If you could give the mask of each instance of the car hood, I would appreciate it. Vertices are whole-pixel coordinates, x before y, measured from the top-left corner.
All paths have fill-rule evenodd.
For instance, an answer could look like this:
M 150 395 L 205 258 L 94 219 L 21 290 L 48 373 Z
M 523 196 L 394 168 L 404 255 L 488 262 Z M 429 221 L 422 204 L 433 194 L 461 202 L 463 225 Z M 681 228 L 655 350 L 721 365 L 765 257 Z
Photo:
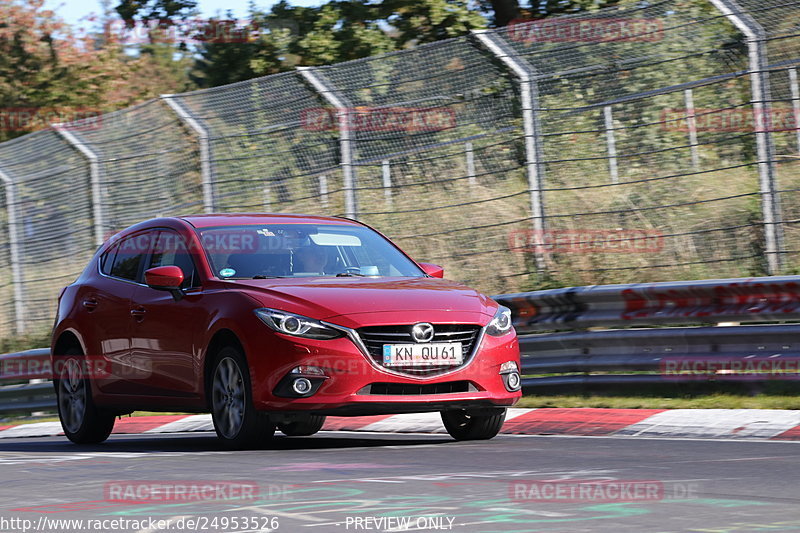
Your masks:
M 322 320 L 340 316 L 369 313 L 438 312 L 452 312 L 461 316 L 469 314 L 493 316 L 497 306 L 490 298 L 473 289 L 452 281 L 435 278 L 343 278 L 270 279 L 260 280 L 236 280 L 234 283 L 265 307 L 276 308 Z

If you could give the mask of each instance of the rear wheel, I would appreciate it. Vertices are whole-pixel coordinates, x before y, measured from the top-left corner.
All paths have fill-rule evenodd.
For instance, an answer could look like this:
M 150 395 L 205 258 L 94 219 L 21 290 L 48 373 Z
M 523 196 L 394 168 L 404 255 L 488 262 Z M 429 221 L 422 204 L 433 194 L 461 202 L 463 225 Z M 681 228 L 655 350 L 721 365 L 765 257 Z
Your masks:
M 70 349 L 66 355 L 54 358 L 58 365 L 58 376 L 55 382 L 58 412 L 62 428 L 68 439 L 77 444 L 93 444 L 105 441 L 112 431 L 116 416 L 99 408 L 95 405 L 92 397 L 90 383 L 86 375 L 86 367 L 83 355 L 79 349 Z
M 471 414 L 464 410 L 452 410 L 442 411 L 441 415 L 445 427 L 448 433 L 456 440 L 484 440 L 493 438 L 498 434 L 504 422 L 506 414 L 506 409 L 500 409 L 491 411 L 485 414 Z
M 318 432 L 324 425 L 326 417 L 322 415 L 310 415 L 287 423 L 281 424 L 277 427 L 281 432 L 288 436 L 309 436 Z
M 211 400 L 212 418 L 217 435 L 227 448 L 236 449 L 251 448 L 269 441 L 274 434 L 275 426 L 271 424 L 268 415 L 255 409 L 252 399 L 252 391 L 247 364 L 244 356 L 238 348 L 228 346 L 218 353 L 213 369 L 210 394 Z

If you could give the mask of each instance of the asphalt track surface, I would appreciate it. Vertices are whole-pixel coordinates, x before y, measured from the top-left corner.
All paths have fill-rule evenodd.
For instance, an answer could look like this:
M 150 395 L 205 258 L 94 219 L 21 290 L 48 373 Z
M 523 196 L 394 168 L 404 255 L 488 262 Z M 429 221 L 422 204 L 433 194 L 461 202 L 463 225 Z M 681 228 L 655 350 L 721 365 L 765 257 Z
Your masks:
M 0 531 L 276 531 L 317 533 L 353 531 L 560 532 L 605 531 L 703 532 L 800 531 L 800 443 L 790 442 L 501 435 L 491 441 L 460 443 L 440 435 L 324 432 L 310 438 L 277 438 L 264 449 L 232 452 L 221 449 L 213 434 L 115 435 L 103 445 L 78 447 L 61 437 L 14 439 L 0 441 Z M 175 487 L 207 487 L 216 482 L 216 491 L 174 497 Z M 161 492 L 141 492 L 142 488 L 161 487 Z M 579 492 L 581 482 L 595 490 Z

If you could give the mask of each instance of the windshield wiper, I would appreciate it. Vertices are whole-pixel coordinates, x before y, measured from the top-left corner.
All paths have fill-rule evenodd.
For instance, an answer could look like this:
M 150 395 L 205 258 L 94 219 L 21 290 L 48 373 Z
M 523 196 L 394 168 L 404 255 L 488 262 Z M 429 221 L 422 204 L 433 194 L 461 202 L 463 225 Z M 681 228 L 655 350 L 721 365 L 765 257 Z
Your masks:
M 273 279 L 284 278 L 287 276 L 277 276 L 259 275 L 255 275 L 248 279 Z
M 336 274 L 336 277 L 365 277 L 365 274 L 350 272 L 343 272 Z

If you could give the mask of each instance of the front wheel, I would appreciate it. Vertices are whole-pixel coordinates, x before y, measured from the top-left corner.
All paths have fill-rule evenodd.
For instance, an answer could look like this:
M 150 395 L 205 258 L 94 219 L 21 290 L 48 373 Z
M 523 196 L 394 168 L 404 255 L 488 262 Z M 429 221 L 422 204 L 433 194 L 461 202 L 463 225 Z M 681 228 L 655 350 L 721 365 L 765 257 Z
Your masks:
M 287 436 L 309 436 L 314 434 L 321 430 L 326 420 L 326 417 L 321 415 L 309 415 L 309 416 L 292 421 L 278 426 L 278 429 Z
M 211 404 L 213 424 L 218 437 L 230 449 L 240 449 L 254 447 L 270 440 L 274 434 L 275 426 L 271 423 L 267 414 L 256 410 L 252 400 L 252 392 L 246 360 L 240 350 L 234 347 L 226 347 L 218 353 L 214 367 L 211 385 Z
M 53 359 L 60 365 L 55 385 L 59 418 L 65 435 L 71 441 L 77 444 L 95 444 L 105 441 L 109 436 L 114 426 L 115 418 L 113 414 L 104 411 L 96 406 L 93 401 L 84 358 L 78 350 L 72 350 L 67 355 Z
M 448 410 L 441 413 L 442 420 L 447 431 L 453 438 L 460 441 L 469 440 L 486 440 L 495 437 L 499 432 L 504 422 L 506 414 L 506 409 L 499 409 L 501 410 L 492 411 L 487 414 L 471 414 L 463 410 Z

